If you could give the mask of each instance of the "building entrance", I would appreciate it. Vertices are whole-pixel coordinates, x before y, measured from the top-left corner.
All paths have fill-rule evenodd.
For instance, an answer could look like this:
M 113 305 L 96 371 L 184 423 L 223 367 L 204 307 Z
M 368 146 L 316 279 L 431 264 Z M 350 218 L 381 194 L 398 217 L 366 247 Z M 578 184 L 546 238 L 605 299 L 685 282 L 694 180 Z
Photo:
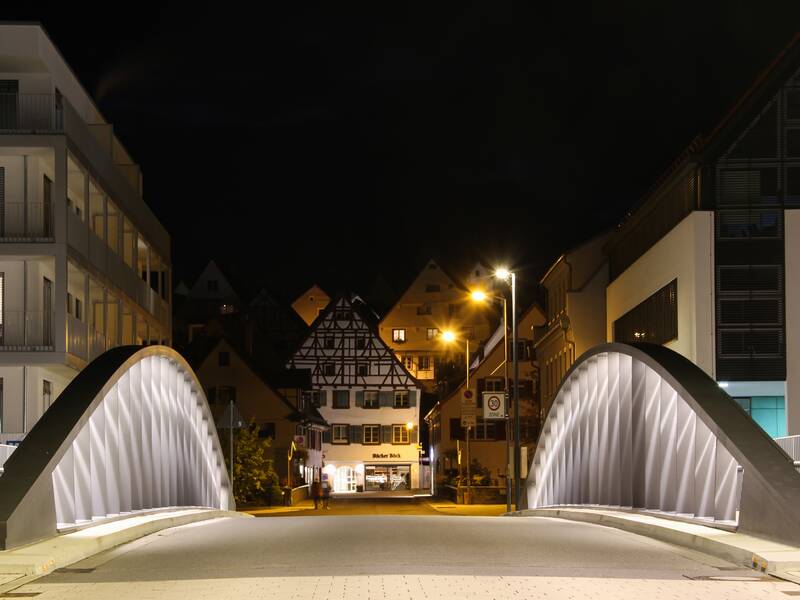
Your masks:
M 356 492 L 356 487 L 357 479 L 355 470 L 349 466 L 342 466 L 337 468 L 334 481 L 334 492 Z
M 405 490 L 410 489 L 410 465 L 365 465 L 365 490 L 370 491 L 384 491 Z

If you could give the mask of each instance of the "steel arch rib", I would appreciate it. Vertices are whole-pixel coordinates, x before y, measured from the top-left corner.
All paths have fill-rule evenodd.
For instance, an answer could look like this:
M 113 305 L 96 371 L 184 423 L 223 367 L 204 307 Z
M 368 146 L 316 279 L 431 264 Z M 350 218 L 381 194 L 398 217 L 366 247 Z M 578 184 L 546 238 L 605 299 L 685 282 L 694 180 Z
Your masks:
M 47 411 L 7 461 L 0 482 L 0 544 L 6 549 L 56 534 L 58 529 L 145 510 L 182 506 L 192 506 L 235 510 L 224 459 L 204 391 L 188 363 L 176 351 L 164 346 L 124 346 L 105 352 L 79 373 Z
M 598 346 L 583 354 L 565 375 L 544 422 L 526 484 L 528 508 L 571 505 L 598 506 L 638 509 L 680 516 L 706 524 L 724 524 L 755 535 L 796 543 L 800 540 L 800 476 L 785 453 L 716 382 L 686 358 L 660 345 L 611 343 Z

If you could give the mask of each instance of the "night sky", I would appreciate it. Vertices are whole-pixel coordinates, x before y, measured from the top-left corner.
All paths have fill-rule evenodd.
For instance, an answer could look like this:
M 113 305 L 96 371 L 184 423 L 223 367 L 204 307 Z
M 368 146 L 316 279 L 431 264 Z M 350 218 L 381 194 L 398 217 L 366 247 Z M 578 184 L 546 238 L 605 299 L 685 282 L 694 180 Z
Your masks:
M 270 10 L 256 13 L 248 2 L 110 5 L 90 13 L 71 3 L 27 3 L 0 11 L 5 20 L 40 20 L 144 172 L 145 199 L 172 235 L 175 281 L 194 278 L 209 258 L 216 258 L 246 295 L 263 284 L 289 298 L 317 279 L 332 289 L 366 289 L 379 274 L 391 287 L 402 288 L 430 254 L 457 265 L 477 257 L 514 264 L 522 279 L 533 281 L 566 248 L 617 223 L 697 133 L 707 132 L 800 27 L 800 2 L 657 2 L 628 0 L 601 3 L 550 2 L 372 3 L 370 7 L 328 2 L 321 8 L 303 2 L 263 3 Z

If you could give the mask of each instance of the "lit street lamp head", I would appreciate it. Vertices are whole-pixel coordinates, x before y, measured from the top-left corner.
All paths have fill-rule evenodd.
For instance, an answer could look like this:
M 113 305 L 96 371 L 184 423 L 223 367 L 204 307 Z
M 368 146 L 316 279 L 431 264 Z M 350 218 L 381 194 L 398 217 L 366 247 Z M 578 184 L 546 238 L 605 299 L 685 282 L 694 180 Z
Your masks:
M 495 277 L 502 280 L 506 280 L 508 279 L 510 275 L 510 271 L 506 268 L 505 267 L 501 267 L 495 270 Z
M 414 427 L 414 426 L 413 422 L 407 422 L 406 425 L 407 430 L 411 431 Z
M 472 291 L 470 296 L 472 300 L 478 302 L 482 302 L 486 300 L 487 296 L 483 291 L 479 290 L 474 290 L 476 291 Z
M 450 330 L 446 330 L 441 333 L 441 337 L 444 342 L 448 343 L 453 342 L 456 338 L 455 334 Z

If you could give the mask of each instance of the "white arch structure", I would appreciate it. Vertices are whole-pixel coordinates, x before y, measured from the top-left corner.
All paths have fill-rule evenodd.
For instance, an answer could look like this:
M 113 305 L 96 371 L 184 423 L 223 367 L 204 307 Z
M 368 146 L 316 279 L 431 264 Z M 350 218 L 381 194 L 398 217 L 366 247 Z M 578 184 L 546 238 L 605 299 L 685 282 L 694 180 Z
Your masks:
M 130 346 L 112 349 L 96 359 L 76 377 L 52 405 L 5 464 L 5 472 L 0 479 L 0 536 L 4 549 L 54 534 L 60 529 L 145 510 L 187 506 L 234 510 L 235 506 L 215 426 L 203 389 L 189 365 L 177 352 L 164 346 L 134 347 Z
M 800 478 L 788 457 L 711 378 L 685 358 L 663 347 L 646 344 L 607 344 L 595 348 L 582 355 L 565 376 L 544 423 L 527 481 L 528 508 L 574 505 L 618 507 L 660 512 L 713 525 L 722 524 L 774 539 L 800 540 Z

